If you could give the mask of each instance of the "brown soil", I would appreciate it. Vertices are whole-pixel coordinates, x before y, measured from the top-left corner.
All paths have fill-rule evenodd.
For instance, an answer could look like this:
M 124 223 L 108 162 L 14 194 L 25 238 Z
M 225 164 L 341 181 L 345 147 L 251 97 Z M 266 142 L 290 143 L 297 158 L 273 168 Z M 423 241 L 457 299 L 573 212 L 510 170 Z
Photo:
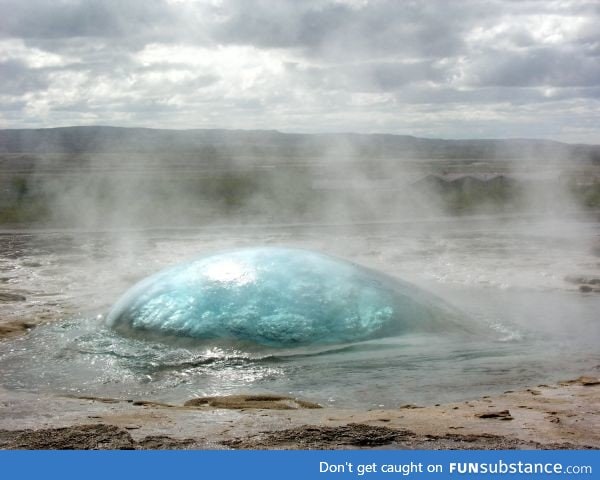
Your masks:
M 396 449 L 576 449 L 593 447 L 566 443 L 556 444 L 545 444 L 488 434 L 473 435 L 447 434 L 438 436 L 434 435 L 418 435 L 408 430 L 351 423 L 346 425 L 333 427 L 328 426 L 308 425 L 272 432 L 264 432 L 244 438 L 236 438 L 220 442 L 227 447 L 237 449 L 318 449 L 379 448 L 384 447 Z M 0 430 L 0 449 L 55 450 L 123 450 L 190 449 L 202 447 L 193 439 L 178 439 L 163 435 L 150 435 L 136 441 L 127 430 L 110 424 L 95 424 L 91 425 L 75 425 L 68 427 L 33 430 Z
M 509 410 L 501 410 L 503 411 L 486 412 L 479 414 L 476 415 L 476 417 L 484 419 L 491 418 L 496 418 L 502 420 L 513 420 L 513 418 L 510 413 Z
M 26 301 L 26 297 L 22 295 L 13 293 L 5 292 L 0 292 L 0 303 L 17 302 L 21 302 Z
M 407 430 L 394 429 L 386 427 L 351 423 L 346 425 L 333 427 L 329 426 L 305 425 L 299 427 L 273 432 L 266 432 L 243 439 L 233 439 L 222 442 L 223 444 L 233 448 L 255 449 L 260 448 L 286 448 L 309 449 L 323 449 L 351 447 L 376 447 L 400 441 L 406 437 L 415 437 L 414 433 Z
M 262 409 L 285 410 L 308 409 L 315 409 L 322 408 L 319 404 L 291 397 L 274 395 L 263 394 L 261 395 L 234 395 L 206 397 L 195 398 L 185 402 L 184 406 L 189 407 L 196 407 L 209 406 L 214 408 L 237 409 Z
M 0 323 L 0 339 L 12 337 L 24 334 L 26 333 L 36 326 L 33 322 L 15 321 L 11 321 L 4 323 Z
M 561 381 L 561 385 L 573 385 L 592 386 L 596 386 L 600 385 L 600 379 L 595 377 L 585 376 L 581 376 L 576 379 L 562 382 Z
M 329 449 L 368 448 L 386 447 L 396 449 L 577 449 L 582 447 L 567 443 L 557 444 L 541 444 L 537 442 L 519 440 L 491 434 L 467 435 L 455 434 L 433 435 L 418 435 L 408 430 L 362 424 L 351 423 L 346 425 L 334 427 L 327 427 L 315 425 L 304 425 L 299 427 L 273 432 L 265 432 L 245 438 L 238 438 L 221 442 L 226 446 L 238 449 Z
M 148 436 L 136 442 L 128 431 L 113 425 L 103 424 L 93 425 L 74 425 L 69 427 L 32 430 L 0 430 L 0 448 L 4 449 L 53 450 L 122 450 L 145 449 L 183 449 L 193 447 L 194 441 L 190 439 L 179 440 L 166 436 Z

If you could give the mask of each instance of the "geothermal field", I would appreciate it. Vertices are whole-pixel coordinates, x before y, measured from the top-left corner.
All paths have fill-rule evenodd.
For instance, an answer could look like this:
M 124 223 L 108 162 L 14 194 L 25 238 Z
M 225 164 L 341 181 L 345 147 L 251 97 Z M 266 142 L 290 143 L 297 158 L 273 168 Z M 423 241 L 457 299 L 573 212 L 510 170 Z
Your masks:
M 337 134 L 303 135 L 268 131 L 131 129 L 103 127 L 0 131 L 0 400 L 0 448 L 98 448 L 98 437 L 110 448 L 433 448 L 497 448 L 599 448 L 600 302 L 600 147 L 531 140 L 434 140 L 406 136 Z

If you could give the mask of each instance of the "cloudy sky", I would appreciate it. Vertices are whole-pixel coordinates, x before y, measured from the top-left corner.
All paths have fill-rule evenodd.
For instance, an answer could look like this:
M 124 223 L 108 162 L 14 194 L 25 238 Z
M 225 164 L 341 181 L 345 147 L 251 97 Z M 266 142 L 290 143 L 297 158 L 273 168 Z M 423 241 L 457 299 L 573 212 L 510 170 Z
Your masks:
M 289 132 L 383 132 L 447 138 L 516 137 L 548 138 L 572 142 L 600 143 L 600 1 L 500 0 L 479 1 L 317 0 L 0 0 L 0 127 L 5 128 L 103 124 L 168 128 L 218 128 L 277 129 Z

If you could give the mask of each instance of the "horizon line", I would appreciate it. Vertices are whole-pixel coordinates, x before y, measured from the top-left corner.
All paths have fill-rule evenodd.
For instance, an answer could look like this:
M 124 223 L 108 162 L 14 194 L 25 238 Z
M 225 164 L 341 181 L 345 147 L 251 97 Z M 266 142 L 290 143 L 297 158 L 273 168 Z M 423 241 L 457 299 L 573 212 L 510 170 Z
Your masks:
M 147 130 L 181 132 L 210 131 L 243 132 L 253 132 L 274 133 L 286 135 L 321 136 L 332 135 L 377 136 L 405 137 L 417 139 L 430 140 L 438 140 L 451 142 L 460 141 L 530 141 L 547 142 L 575 146 L 581 145 L 590 146 L 600 146 L 598 143 L 568 142 L 548 138 L 530 137 L 487 137 L 483 138 L 469 137 L 461 137 L 455 138 L 418 136 L 410 134 L 383 132 L 370 132 L 344 131 L 322 132 L 299 132 L 274 129 L 225 128 L 213 127 L 187 128 L 172 128 L 156 127 L 134 126 L 126 126 L 102 124 L 91 124 L 87 125 L 69 125 L 46 127 L 27 127 L 29 128 L 18 127 L 0 128 L 0 131 L 10 131 L 23 130 L 32 131 L 65 129 L 86 128 L 108 128 L 126 130 Z

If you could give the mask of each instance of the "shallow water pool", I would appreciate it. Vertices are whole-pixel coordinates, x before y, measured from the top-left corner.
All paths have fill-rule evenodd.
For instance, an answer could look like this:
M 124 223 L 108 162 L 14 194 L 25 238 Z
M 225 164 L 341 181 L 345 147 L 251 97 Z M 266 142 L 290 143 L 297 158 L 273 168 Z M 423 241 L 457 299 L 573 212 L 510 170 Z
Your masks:
M 503 229 L 495 232 L 479 227 L 437 235 L 427 232 L 390 230 L 375 233 L 312 231 L 301 235 L 296 231 L 232 233 L 224 246 L 221 235 L 206 233 L 167 234 L 146 232 L 138 244 L 128 244 L 126 249 L 111 249 L 109 242 L 88 236 L 72 240 L 78 248 L 52 249 L 52 241 L 43 249 L 23 245 L 20 256 L 2 259 L 7 283 L 30 291 L 27 304 L 18 306 L 26 314 L 47 305 L 50 297 L 58 306 L 69 305 L 71 313 L 33 330 L 28 336 L 0 342 L 1 384 L 8 388 L 72 395 L 158 400 L 181 404 L 194 396 L 265 392 L 293 395 L 340 407 L 395 407 L 406 403 L 431 404 L 460 400 L 555 381 L 598 371 L 600 363 L 600 295 L 583 295 L 564 281 L 564 275 L 597 268 L 598 259 L 586 250 L 579 229 L 576 241 L 561 235 L 535 235 Z M 115 299 L 136 280 L 170 264 L 219 248 L 253 246 L 259 243 L 318 249 L 414 282 L 462 310 L 486 330 L 486 335 L 466 336 L 460 333 L 411 333 L 360 342 L 292 348 L 274 348 L 236 341 L 176 342 L 121 336 L 107 326 L 105 316 Z M 597 226 L 590 226 L 590 238 L 597 236 Z M 56 289 L 56 296 L 48 297 L 49 289 Z M 115 264 L 127 266 L 115 273 Z M 92 260 L 89 251 L 98 253 Z

